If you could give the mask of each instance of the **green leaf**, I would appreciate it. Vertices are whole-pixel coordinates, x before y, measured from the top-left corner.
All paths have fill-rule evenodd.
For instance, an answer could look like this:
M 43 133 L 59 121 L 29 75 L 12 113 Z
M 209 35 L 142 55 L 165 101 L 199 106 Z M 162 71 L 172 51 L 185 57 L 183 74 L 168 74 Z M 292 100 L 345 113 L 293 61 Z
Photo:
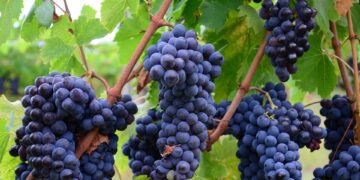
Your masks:
M 19 158 L 12 157 L 8 152 L 10 148 L 14 143 L 14 137 L 16 129 L 21 126 L 22 121 L 21 121 L 24 111 L 20 101 L 12 102 L 8 101 L 5 96 L 0 96 L 0 179 L 15 179 L 15 175 L 14 170 L 20 162 Z
M 294 104 L 299 102 L 303 102 L 304 98 L 306 94 L 307 93 L 302 90 L 297 86 L 296 87 L 295 81 L 291 79 L 291 80 L 286 83 L 287 87 L 288 87 L 287 90 L 289 91 L 288 94 L 288 100 L 292 103 Z
M 74 20 L 74 33 L 76 37 L 76 40 L 79 45 L 82 45 L 90 42 L 91 40 L 105 36 L 107 32 L 106 28 L 100 23 L 100 20 L 95 18 L 96 11 L 89 6 L 85 5 L 87 6 L 84 6 L 80 16 L 75 22 Z
M 62 58 L 53 60 L 50 64 L 51 64 L 50 69 L 49 71 L 68 72 L 69 72 L 73 75 L 78 75 L 78 76 L 84 73 L 85 70 L 82 65 L 80 61 L 78 60 L 73 56 L 69 58 Z
M 15 132 L 15 129 L 21 125 L 21 120 L 23 116 L 24 111 L 20 101 L 12 102 L 8 101 L 5 96 L 0 96 L 0 121 L 5 120 L 6 120 L 7 123 L 5 127 L 8 133 L 9 132 Z M 4 131 L 4 127 L 2 123 L 1 126 L 0 131 Z
M 199 169 L 196 171 L 195 175 L 194 180 L 201 179 L 231 179 L 235 180 L 240 177 L 239 172 L 237 168 L 240 160 L 236 158 L 237 144 L 236 139 L 231 136 L 225 136 L 220 139 L 216 144 L 214 144 L 211 151 L 202 153 Z
M 353 6 L 351 8 L 351 12 L 353 23 L 354 30 L 357 35 L 360 35 L 360 20 L 359 22 L 360 16 L 360 4 L 353 4 Z
M 75 46 L 76 44 L 76 39 L 73 33 L 71 33 L 71 30 L 74 29 L 73 25 L 70 21 L 68 16 L 66 15 L 62 15 L 64 16 L 60 16 L 58 20 L 53 26 L 51 29 L 51 38 L 57 38 L 64 42 L 66 44 L 70 46 Z
M 14 20 L 19 17 L 21 10 L 23 6 L 23 1 L 21 0 L 0 0 L 0 14 L 1 12 L 0 21 L 0 45 L 6 41 L 10 36 L 10 34 L 13 29 L 12 25 L 13 25 Z
M 7 135 L 3 133 L 0 133 L 0 139 L 4 138 L 4 140 L 8 139 L 8 141 L 5 147 L 3 148 L 6 150 L 3 155 L 2 153 L 2 158 L 0 162 L 0 179 L 15 179 L 15 170 L 19 163 L 21 163 L 19 157 L 13 157 L 6 151 L 9 150 L 14 143 L 15 136 L 16 135 L 7 133 Z M 18 119 L 18 121 L 21 121 L 21 119 Z
M 30 42 L 35 40 L 39 37 L 42 32 L 44 32 L 45 28 L 40 25 L 37 19 L 36 17 L 35 19 L 35 8 L 32 9 L 29 14 L 26 18 L 21 28 L 21 37 L 26 41 Z
M 173 7 L 174 9 L 172 13 L 172 18 L 176 20 L 177 19 L 181 16 L 188 1 L 189 0 L 179 0 L 178 2 L 174 1 L 174 7 Z
M 187 2 L 184 9 L 182 13 L 182 17 L 183 16 L 185 20 L 185 24 L 189 27 L 195 27 L 197 24 L 199 20 L 200 14 L 200 6 L 203 1 L 204 0 L 189 0 L 191 1 L 187 1 Z
M 108 33 L 106 28 L 101 24 L 100 20 L 95 18 L 96 11 L 94 10 L 89 6 L 84 6 L 81 14 L 79 18 L 75 21 L 74 22 L 74 33 L 76 37 L 76 39 L 79 45 L 82 45 L 90 42 L 91 40 L 105 36 Z
M 95 19 L 96 17 L 96 10 L 92 8 L 92 7 L 88 5 L 84 5 L 81 11 L 81 16 L 84 17 L 88 18 L 89 19 Z
M 154 81 L 153 81 L 150 83 L 149 90 L 147 98 L 147 101 L 150 105 L 150 107 L 156 107 L 158 103 L 158 95 L 159 91 L 158 89 L 159 87 L 158 82 Z
M 52 24 L 53 20 L 54 7 L 51 1 L 49 0 L 44 0 L 41 5 L 36 9 L 35 14 L 37 19 L 40 24 L 46 27 L 48 27 Z
M 317 11 L 317 13 L 316 20 L 317 24 L 320 28 L 327 36 L 331 37 L 332 35 L 331 31 L 329 29 L 329 21 L 335 21 L 339 19 L 339 16 L 336 10 L 335 5 L 335 1 L 337 0 L 319 0 L 314 3 L 314 7 Z
M 110 30 L 114 29 L 117 24 L 124 20 L 127 9 L 131 14 L 135 14 L 139 5 L 139 1 L 137 0 L 104 0 L 101 5 L 101 21 L 105 26 L 108 30 Z
M 46 39 L 44 48 L 41 51 L 41 56 L 43 61 L 46 62 L 50 62 L 56 59 L 69 59 L 72 55 L 75 49 L 75 47 L 67 44 L 63 42 L 60 38 L 56 37 L 54 38 Z
M 224 70 L 220 76 L 215 81 L 216 88 L 215 91 L 215 100 L 220 101 L 228 98 L 231 93 L 237 89 L 239 83 L 244 77 L 257 51 L 259 45 L 264 37 L 264 29 L 256 34 L 252 27 L 257 27 L 248 25 L 250 17 L 235 11 L 231 11 L 227 20 L 223 28 L 217 33 L 212 33 L 206 34 L 207 42 L 215 44 L 217 49 L 220 49 L 222 54 L 224 55 L 225 62 L 222 68 Z M 273 70 L 269 62 L 265 62 L 265 59 L 261 64 L 252 82 L 253 83 L 260 83 L 273 78 L 274 74 Z
M 136 176 L 135 175 L 134 180 L 148 180 L 151 178 L 145 175 L 139 175 L 141 176 Z
M 238 8 L 243 0 L 235 0 L 237 1 L 231 0 L 224 0 L 220 1 L 216 0 L 204 0 L 204 2 L 201 7 L 201 11 L 202 13 L 200 17 L 200 23 L 206 26 L 206 27 L 218 30 L 222 27 L 227 18 L 228 13 L 230 10 L 234 10 Z
M 145 7 L 144 6 L 140 8 L 136 16 L 129 18 L 126 19 L 123 23 L 116 35 L 115 40 L 118 44 L 120 51 L 120 61 L 123 62 L 127 62 L 130 58 L 133 52 L 137 46 L 145 32 L 149 21 L 148 15 Z
M 329 58 L 329 57 L 323 54 L 321 44 L 321 36 L 317 35 L 313 35 L 309 37 L 309 43 L 312 45 L 309 51 L 305 53 L 303 57 L 298 59 L 297 66 L 298 64 L 298 72 L 292 76 L 296 82 L 296 85 L 301 89 L 308 92 L 313 92 L 317 90 L 317 92 L 320 96 L 324 98 L 328 97 L 335 88 L 337 83 L 337 76 L 334 65 Z
M 265 30 L 264 29 L 263 21 L 259 18 L 257 10 L 256 11 L 253 7 L 246 5 L 242 5 L 244 6 L 240 6 L 239 11 L 240 18 L 241 17 L 246 16 L 246 23 L 248 24 L 249 28 L 252 28 L 255 32 L 256 34 L 261 33 Z

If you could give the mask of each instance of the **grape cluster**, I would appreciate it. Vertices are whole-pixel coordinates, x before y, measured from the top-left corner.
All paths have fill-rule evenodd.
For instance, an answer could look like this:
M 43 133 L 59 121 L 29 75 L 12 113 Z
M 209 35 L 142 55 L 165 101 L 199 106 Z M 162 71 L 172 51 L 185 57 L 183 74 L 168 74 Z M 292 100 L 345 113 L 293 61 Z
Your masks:
M 267 44 L 265 50 L 266 54 L 270 57 L 272 65 L 275 67 L 275 72 L 279 79 L 283 82 L 287 81 L 289 79 L 290 75 L 296 72 L 297 68 L 295 64 L 298 58 L 302 56 L 310 47 L 308 40 L 309 32 L 314 28 L 315 24 L 314 18 L 316 15 L 316 10 L 309 7 L 306 0 L 297 0 L 294 11 L 289 6 L 290 0 L 278 0 L 275 5 L 271 0 L 264 0 L 259 13 L 260 17 L 266 20 L 265 25 L 266 30 L 271 31 L 271 33 L 267 39 Z
M 315 177 L 314 180 L 331 179 L 348 179 L 355 180 L 360 179 L 360 147 L 355 145 L 352 145 L 346 150 L 341 151 L 338 158 L 323 168 L 316 168 L 313 173 Z
M 281 132 L 289 133 L 292 141 L 296 142 L 299 146 L 301 148 L 305 146 L 312 150 L 319 149 L 320 140 L 326 136 L 326 130 L 320 127 L 321 119 L 309 109 L 305 109 L 301 103 L 297 103 L 293 105 L 288 101 L 286 100 L 287 96 L 284 85 L 280 84 L 267 83 L 263 88 L 269 95 L 276 108 L 272 108 L 268 100 L 264 107 L 266 113 L 278 122 L 277 125 Z M 238 138 L 242 138 L 246 128 L 247 123 L 244 121 L 249 121 L 255 117 L 249 115 L 250 112 L 256 104 L 262 104 L 265 99 L 266 101 L 264 94 L 253 94 L 244 98 L 239 105 L 229 125 L 233 135 Z
M 346 96 L 335 95 L 332 99 L 325 99 L 321 101 L 321 107 L 320 114 L 326 117 L 325 126 L 327 131 L 327 135 L 325 138 L 325 148 L 332 151 L 329 155 L 329 159 L 330 163 L 326 165 L 322 168 L 318 168 L 314 170 L 315 179 L 359 179 L 360 177 L 359 165 L 360 161 L 360 147 L 353 145 L 354 139 L 354 132 L 355 120 L 353 122 L 351 105 L 349 101 Z M 338 145 L 340 147 L 336 150 Z M 344 138 L 341 142 L 341 140 L 344 136 Z
M 257 93 L 244 97 L 237 108 L 231 120 L 227 132 L 238 138 L 238 146 L 237 157 L 241 159 L 238 169 L 241 171 L 242 179 L 250 179 L 254 178 L 261 179 L 290 179 L 301 179 L 301 165 L 298 161 L 299 156 L 298 149 L 305 146 L 312 150 L 319 149 L 320 140 L 326 136 L 326 132 L 324 128 L 319 127 L 320 123 L 320 118 L 314 114 L 311 110 L 305 109 L 303 105 L 299 103 L 293 105 L 286 100 L 287 96 L 284 85 L 280 84 L 267 83 L 262 90 L 268 94 L 273 104 L 270 103 L 268 98 L 262 93 Z M 221 119 L 225 114 L 230 102 L 223 101 L 216 106 L 217 112 L 215 117 Z
M 339 148 L 340 151 L 346 151 L 353 144 L 354 140 L 354 130 L 355 122 L 353 121 L 352 114 L 351 105 L 346 97 L 344 96 L 335 95 L 331 100 L 321 100 L 321 107 L 320 114 L 326 117 L 326 119 L 324 122 L 327 131 L 327 135 L 325 138 L 325 145 L 324 143 L 325 148 L 332 151 L 329 156 L 329 160 L 333 159 L 334 154 L 337 146 L 343 136 L 345 137 Z M 350 127 L 346 134 L 345 132 L 349 125 Z M 334 158 L 337 158 L 338 154 L 336 154 Z
M 25 110 L 25 114 L 22 120 L 22 126 L 16 130 L 16 144 L 10 150 L 11 156 L 19 156 L 23 163 L 20 164 L 16 173 L 16 179 L 26 179 L 30 172 L 34 178 L 59 179 L 83 179 L 84 176 L 80 166 L 84 165 L 75 156 L 75 149 L 78 137 L 91 130 L 96 126 L 100 127 L 100 132 L 109 137 L 114 136 L 115 129 L 123 129 L 134 120 L 133 114 L 137 112 L 137 108 L 129 96 L 125 96 L 122 100 L 111 106 L 105 100 L 95 99 L 95 93 L 85 81 L 78 77 L 72 76 L 68 73 L 58 73 L 54 72 L 47 76 L 39 77 L 35 80 L 35 84 L 25 88 L 25 94 L 22 99 L 21 102 Z M 84 123 L 87 119 L 91 119 L 90 123 Z M 111 179 L 110 174 L 106 174 Z M 90 124 L 91 128 L 86 126 Z M 117 124 L 123 124 L 118 127 Z
M 134 121 L 134 114 L 138 111 L 137 107 L 135 103 L 131 101 L 131 97 L 128 95 L 124 95 L 121 100 L 116 102 L 112 105 L 108 104 L 110 103 L 104 99 L 98 98 L 100 99 L 95 99 L 90 103 L 87 115 L 84 119 L 79 127 L 79 132 L 85 133 L 91 130 L 95 127 L 99 127 L 100 133 L 105 134 L 110 134 L 116 130 L 120 130 L 121 131 L 126 129 L 128 125 Z
M 157 44 L 149 47 L 144 62 L 144 67 L 150 73 L 150 78 L 159 82 L 159 105 L 162 111 L 161 126 L 156 146 L 164 157 L 154 162 L 153 170 L 149 175 L 154 179 L 174 178 L 177 179 L 188 179 L 192 177 L 199 164 L 200 156 L 200 151 L 206 148 L 207 131 L 206 124 L 211 121 L 216 112 L 211 95 L 215 87 L 213 79 L 219 76 L 221 72 L 221 66 L 224 61 L 223 57 L 220 52 L 215 52 L 214 46 L 210 44 L 202 45 L 197 42 L 197 36 L 195 32 L 191 30 L 187 31 L 183 25 L 176 25 L 172 31 L 163 33 Z
M 161 158 L 160 153 L 156 146 L 156 142 L 159 136 L 158 134 L 161 127 L 161 121 L 157 121 L 162 118 L 160 113 L 153 109 L 150 109 L 146 115 L 140 118 L 136 122 L 136 136 L 131 136 L 128 142 L 123 145 L 122 149 L 124 155 L 128 156 L 129 160 L 130 160 L 129 165 L 133 172 L 135 176 L 142 175 L 149 175 L 153 169 L 153 165 L 155 161 Z
M 81 163 L 80 169 L 83 175 L 83 179 L 86 180 L 101 179 L 105 180 L 109 180 L 114 176 L 115 172 L 113 167 L 114 165 L 114 156 L 117 151 L 117 143 L 118 139 L 117 135 L 113 134 L 112 133 L 109 137 L 109 142 L 100 144 L 91 154 L 84 154 L 80 159 L 80 165 Z

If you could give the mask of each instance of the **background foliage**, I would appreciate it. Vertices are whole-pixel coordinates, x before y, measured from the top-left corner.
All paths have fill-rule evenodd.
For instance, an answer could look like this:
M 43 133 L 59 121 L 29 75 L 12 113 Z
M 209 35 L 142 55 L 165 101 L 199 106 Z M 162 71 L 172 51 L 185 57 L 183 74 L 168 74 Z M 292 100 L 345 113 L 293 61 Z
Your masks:
M 80 75 L 84 73 L 84 68 L 81 63 L 78 45 L 84 46 L 90 69 L 105 77 L 113 85 L 122 67 L 126 64 L 144 33 L 149 22 L 149 16 L 146 5 L 143 1 L 133 0 L 102 0 L 101 7 L 99 12 L 89 5 L 84 5 L 81 9 L 80 16 L 70 21 L 68 15 L 65 15 L 48 0 L 36 0 L 29 13 L 21 16 L 24 0 L 0 0 L 0 77 L 7 79 L 18 77 L 20 81 L 20 94 L 25 86 L 32 83 L 33 79 L 37 76 L 46 74 L 51 71 L 68 71 L 75 75 Z M 201 41 L 214 44 L 223 54 L 225 58 L 222 75 L 216 80 L 215 100 L 218 102 L 223 99 L 231 100 L 237 88 L 237 84 L 243 79 L 261 41 L 265 34 L 262 21 L 257 14 L 260 5 L 246 0 L 174 0 L 165 18 L 172 23 L 182 23 L 198 32 Z M 299 71 L 286 84 L 291 102 L 297 102 L 301 101 L 308 102 L 329 97 L 335 92 L 343 93 L 342 88 L 338 87 L 339 71 L 332 55 L 331 42 L 332 35 L 329 29 L 329 21 L 336 21 L 343 46 L 342 50 L 345 58 L 349 57 L 349 43 L 347 43 L 347 25 L 345 17 L 341 17 L 336 10 L 336 0 L 308 0 L 318 11 L 316 28 L 310 36 L 311 50 L 298 60 Z M 5 96 L 0 96 L 0 179 L 13 179 L 14 168 L 19 160 L 8 155 L 7 150 L 13 143 L 14 131 L 19 125 L 23 111 L 19 101 L 11 102 L 6 99 L 19 99 L 21 94 L 16 96 L 7 91 L 9 84 L 5 83 Z M 203 153 L 201 165 L 194 179 L 237 179 L 239 175 L 237 169 L 238 160 L 235 155 L 236 149 L 236 140 L 230 137 L 224 137 L 214 146 L 211 152 Z M 310 179 L 313 167 L 320 166 L 326 162 L 327 152 L 323 150 L 310 154 L 307 149 L 301 151 L 301 160 L 304 166 L 304 179 Z M 278 82 L 274 70 L 265 56 L 251 84 L 259 87 L 268 81 Z M 128 168 L 126 158 L 119 152 L 116 156 L 116 166 L 122 179 L 131 179 L 131 172 Z M 140 105 L 141 112 L 137 115 L 143 114 L 150 107 L 155 106 L 157 102 L 155 84 L 150 84 L 147 95 L 148 101 Z M 351 8 L 356 33 L 360 35 L 360 4 L 356 0 Z M 133 127 L 129 127 L 125 132 L 120 133 L 119 150 L 122 145 L 133 132 Z M 110 35 L 115 35 L 111 42 L 94 43 L 99 39 Z M 151 43 L 157 41 L 161 33 L 169 29 L 165 27 L 157 31 L 153 37 Z M 152 10 L 153 14 L 157 11 L 162 1 L 154 0 Z M 136 80 L 128 86 L 127 91 L 134 92 Z M 104 94 L 103 88 L 96 83 L 98 95 Z M 313 106 L 315 112 L 319 112 L 317 106 Z M 61 5 L 63 1 L 54 1 Z

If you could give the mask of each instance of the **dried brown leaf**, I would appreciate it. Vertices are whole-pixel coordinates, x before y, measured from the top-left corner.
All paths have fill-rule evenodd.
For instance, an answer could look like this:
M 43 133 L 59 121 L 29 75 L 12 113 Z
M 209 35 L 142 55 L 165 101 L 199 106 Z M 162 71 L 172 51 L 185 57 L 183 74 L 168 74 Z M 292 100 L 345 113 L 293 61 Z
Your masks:
M 146 84 L 147 85 L 149 81 L 149 75 L 148 71 L 144 71 L 146 70 L 142 71 L 138 78 L 137 93 L 138 93 L 145 88 Z
M 100 134 L 99 132 L 97 135 L 96 133 L 96 135 L 91 143 L 90 147 L 85 151 L 89 154 L 90 154 L 94 151 L 96 150 L 97 146 L 105 142 L 105 143 L 109 143 L 109 139 L 108 136 Z
M 349 11 L 352 6 L 353 0 L 336 0 L 336 9 L 337 11 L 341 16 L 345 16 L 348 11 Z

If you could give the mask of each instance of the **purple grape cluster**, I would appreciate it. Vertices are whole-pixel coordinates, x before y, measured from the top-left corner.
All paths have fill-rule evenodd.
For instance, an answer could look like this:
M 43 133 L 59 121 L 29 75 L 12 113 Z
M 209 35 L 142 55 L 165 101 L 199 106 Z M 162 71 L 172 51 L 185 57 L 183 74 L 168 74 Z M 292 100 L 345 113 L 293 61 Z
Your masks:
M 298 149 L 305 146 L 312 150 L 319 149 L 320 140 L 326 136 L 326 132 L 324 128 L 319 127 L 320 123 L 320 118 L 314 114 L 311 110 L 305 109 L 303 105 L 299 103 L 293 105 L 286 100 L 287 96 L 284 85 L 280 84 L 267 83 L 262 90 L 268 93 L 275 107 L 272 107 L 265 95 L 261 93 L 257 93 L 244 97 L 237 108 L 230 122 L 227 133 L 231 134 L 238 139 L 238 146 L 237 157 L 241 159 L 238 169 L 241 171 L 242 179 L 249 179 L 253 178 L 262 179 L 301 179 L 301 165 L 298 161 L 299 156 Z M 230 102 L 223 101 L 216 106 L 217 112 L 215 117 L 221 119 L 225 114 Z
M 114 155 L 116 154 L 117 150 L 117 143 L 118 139 L 117 135 L 113 134 L 109 135 L 109 142 L 100 144 L 91 154 L 84 154 L 80 159 L 80 165 L 81 163 L 80 169 L 82 173 L 83 177 L 84 180 L 92 180 L 94 179 L 111 180 L 115 173 L 114 167 L 113 169 L 114 163 Z
M 25 110 L 25 114 L 22 120 L 22 126 L 16 132 L 15 144 L 10 150 L 11 156 L 19 156 L 22 161 L 16 173 L 16 179 L 23 179 L 31 173 L 34 178 L 57 179 L 83 179 L 82 165 L 74 154 L 77 141 L 77 136 L 87 132 L 98 126 L 100 129 L 100 133 L 109 137 L 114 135 L 116 129 L 123 130 L 134 118 L 133 114 L 137 112 L 137 108 L 129 96 L 124 96 L 122 100 L 111 106 L 104 100 L 96 99 L 94 91 L 91 88 L 85 81 L 78 77 L 72 76 L 68 73 L 59 73 L 53 72 L 48 76 L 38 77 L 33 85 L 25 88 L 25 94 L 22 99 L 21 102 Z M 91 119 L 90 123 L 86 123 L 87 119 Z M 105 174 L 110 178 L 109 174 Z
M 349 101 L 346 96 L 335 95 L 332 99 L 325 99 L 320 102 L 322 107 L 320 111 L 321 115 L 326 116 L 325 125 L 327 131 L 327 135 L 325 138 L 325 148 L 332 151 L 329 155 L 329 163 L 322 168 L 316 168 L 313 173 L 316 180 L 321 179 L 359 179 L 360 177 L 359 165 L 360 161 L 360 147 L 353 145 L 354 141 L 354 131 L 355 121 L 353 121 L 351 105 Z M 338 145 L 340 147 L 336 150 Z M 340 140 L 344 137 L 343 141 Z
M 135 176 L 142 175 L 149 175 L 153 169 L 153 167 L 155 160 L 161 159 L 160 151 L 156 148 L 156 142 L 159 136 L 158 134 L 161 127 L 161 113 L 160 113 L 153 109 L 150 109 L 146 115 L 140 118 L 136 122 L 136 136 L 131 136 L 128 142 L 123 145 L 123 154 L 127 156 L 130 160 L 129 165 L 133 172 Z
M 324 122 L 326 128 L 327 134 L 325 138 L 325 145 L 324 143 L 325 148 L 332 151 L 329 156 L 330 161 L 333 158 L 336 148 L 340 142 L 341 139 L 344 135 L 345 137 L 339 148 L 340 151 L 346 151 L 353 144 L 354 140 L 354 130 L 355 122 L 353 122 L 351 105 L 348 100 L 346 96 L 335 95 L 331 100 L 325 100 L 327 99 L 321 101 L 321 107 L 320 114 L 326 117 L 326 119 Z M 346 134 L 345 133 L 349 125 L 350 127 Z M 337 159 L 338 154 L 335 154 L 335 155 Z
M 349 149 L 340 151 L 338 159 L 335 160 L 327 165 L 323 168 L 316 168 L 313 173 L 315 178 L 313 179 L 315 180 L 330 179 L 348 179 L 355 180 L 360 179 L 360 147 L 355 145 L 351 146 L 347 148 Z
M 320 127 L 321 119 L 309 109 L 305 109 L 301 103 L 297 103 L 293 105 L 288 101 L 286 100 L 287 96 L 284 85 L 280 84 L 267 83 L 264 87 L 263 90 L 267 92 L 271 98 L 272 101 L 276 106 L 275 110 L 271 108 L 271 104 L 267 100 L 263 94 L 253 94 L 244 98 L 239 105 L 231 121 L 229 126 L 233 135 L 238 138 L 242 138 L 246 128 L 247 123 L 244 121 L 249 121 L 253 117 L 248 115 L 253 109 L 254 104 L 261 104 L 265 101 L 267 102 L 263 108 L 266 109 L 267 115 L 277 120 L 277 126 L 281 132 L 285 132 L 289 134 L 292 141 L 296 142 L 299 146 L 301 148 L 305 146 L 311 150 L 315 150 L 319 149 L 320 140 L 326 136 L 326 130 Z
M 192 177 L 199 164 L 200 158 L 200 151 L 206 148 L 207 133 L 206 128 L 207 123 L 211 121 L 216 112 L 211 95 L 215 87 L 213 79 L 219 76 L 224 59 L 221 53 L 215 51 L 214 46 L 210 44 L 202 45 L 198 43 L 196 33 L 191 30 L 187 31 L 183 25 L 176 25 L 172 31 L 163 33 L 157 44 L 149 47 L 144 62 L 144 67 L 150 73 L 150 78 L 159 82 L 159 105 L 162 111 L 161 126 L 158 139 L 156 145 L 158 150 L 165 156 L 154 162 L 153 170 L 149 175 L 154 179 L 174 178 L 177 179 L 188 179 Z M 172 149 L 169 153 L 168 149 Z
M 270 57 L 272 65 L 275 67 L 275 72 L 281 82 L 285 82 L 290 78 L 290 74 L 293 74 L 298 70 L 295 64 L 298 58 L 302 56 L 310 47 L 308 40 L 309 33 L 315 26 L 314 18 L 317 13 L 315 9 L 310 8 L 305 0 L 297 0 L 294 10 L 290 8 L 290 0 L 278 0 L 275 5 L 271 0 L 263 0 L 262 7 L 259 12 L 260 17 L 266 20 L 265 25 L 265 29 L 272 32 L 267 39 L 267 44 L 265 50 L 266 54 Z

